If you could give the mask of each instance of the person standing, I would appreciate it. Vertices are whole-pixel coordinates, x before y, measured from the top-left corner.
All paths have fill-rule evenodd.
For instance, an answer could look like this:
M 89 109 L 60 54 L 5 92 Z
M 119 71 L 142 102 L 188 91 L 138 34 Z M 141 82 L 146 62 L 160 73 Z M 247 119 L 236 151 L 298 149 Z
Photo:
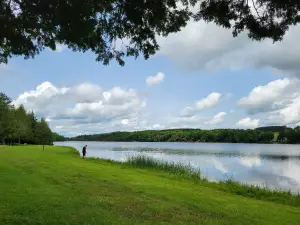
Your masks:
M 83 159 L 84 158 L 85 158 L 87 150 L 87 145 L 85 145 L 82 150 Z

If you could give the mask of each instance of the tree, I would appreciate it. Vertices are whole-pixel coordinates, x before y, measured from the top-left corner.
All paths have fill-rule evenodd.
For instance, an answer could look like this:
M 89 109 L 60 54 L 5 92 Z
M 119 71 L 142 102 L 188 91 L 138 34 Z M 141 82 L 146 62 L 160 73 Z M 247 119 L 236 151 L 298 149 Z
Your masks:
M 9 105 L 11 101 L 10 98 L 3 93 L 0 93 L 0 133 L 1 143 L 4 144 L 5 144 L 5 140 L 7 137 L 7 132 L 9 128 L 9 113 L 10 113 L 9 109 Z
M 59 142 L 68 140 L 67 139 L 67 138 L 55 132 L 53 134 L 53 141 L 58 141 Z
M 20 105 L 16 110 L 16 114 L 17 130 L 17 134 L 18 142 L 19 144 L 23 141 L 22 140 L 28 139 L 30 136 L 30 130 L 31 132 L 30 125 L 30 121 L 25 109 L 23 105 Z
M 113 59 L 117 60 L 119 64 L 124 65 L 124 56 L 131 56 L 138 57 L 141 53 L 146 59 L 160 50 L 156 39 L 157 35 L 166 36 L 171 33 L 178 32 L 181 28 L 186 26 L 187 22 L 192 19 L 213 22 L 226 28 L 233 28 L 233 37 L 245 30 L 248 31 L 248 36 L 255 40 L 270 38 L 276 41 L 281 40 L 291 25 L 297 24 L 300 20 L 300 2 L 296 0 L 179 0 L 85 0 L 0 0 L 0 63 L 6 63 L 11 56 L 22 56 L 26 58 L 32 58 L 47 47 L 55 50 L 57 44 L 63 44 L 74 51 L 80 51 L 84 52 L 89 50 L 96 54 L 96 60 L 101 61 L 106 65 Z M 195 13 L 190 8 L 200 2 L 200 7 Z M 130 42 L 121 48 L 116 47 L 125 40 Z
M 43 117 L 39 122 L 36 118 L 34 112 L 27 113 L 25 109 L 22 105 L 17 108 L 13 105 L 9 97 L 4 94 L 5 93 L 0 93 L 0 143 L 3 144 L 9 143 L 12 144 L 18 142 L 19 144 L 23 143 L 38 144 L 53 144 L 53 134 L 47 123 Z M 56 136 L 61 139 L 65 138 L 57 134 Z
M 261 40 L 266 38 L 270 38 L 274 41 L 280 41 L 284 36 L 291 25 L 295 25 L 300 22 L 300 17 L 299 13 L 300 9 L 300 0 L 217 0 L 213 1 L 209 0 L 204 0 L 199 2 L 201 2 L 199 11 L 192 16 L 197 20 L 201 20 L 202 19 L 209 22 L 213 22 L 220 26 L 227 28 L 233 28 L 233 36 L 235 37 L 244 30 L 248 31 L 249 38 L 256 40 Z
M 39 140 L 39 141 L 43 146 L 43 151 L 44 149 L 45 144 L 52 144 L 53 140 L 53 135 L 51 130 L 48 125 L 48 124 L 45 119 L 46 118 L 42 118 L 36 125 L 35 132 L 35 138 Z

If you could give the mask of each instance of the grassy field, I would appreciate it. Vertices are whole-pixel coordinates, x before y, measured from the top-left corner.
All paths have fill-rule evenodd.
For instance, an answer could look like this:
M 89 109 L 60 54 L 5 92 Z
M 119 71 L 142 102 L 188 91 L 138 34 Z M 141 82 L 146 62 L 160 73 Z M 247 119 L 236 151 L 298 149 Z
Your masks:
M 65 147 L 47 147 L 44 153 L 39 146 L 10 147 L 0 146 L 0 224 L 82 224 L 203 224 L 247 224 L 252 225 L 257 224 L 261 225 L 265 224 L 296 225 L 300 224 L 300 214 L 299 197 L 292 197 L 287 193 L 281 194 L 274 192 L 262 192 L 261 201 L 252 193 L 247 196 L 254 189 L 249 188 L 248 191 L 240 191 L 246 187 L 230 183 L 216 184 L 199 179 L 187 178 L 173 173 L 145 168 L 137 168 L 142 166 L 138 164 L 123 164 L 91 159 L 81 159 L 73 149 Z M 237 190 L 232 190 L 228 187 L 235 187 Z

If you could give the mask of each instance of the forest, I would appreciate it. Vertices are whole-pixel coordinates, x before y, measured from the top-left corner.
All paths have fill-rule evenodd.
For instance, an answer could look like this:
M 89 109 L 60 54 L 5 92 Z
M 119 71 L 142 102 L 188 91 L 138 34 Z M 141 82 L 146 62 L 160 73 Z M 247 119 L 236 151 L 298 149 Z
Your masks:
M 47 122 L 45 118 L 36 119 L 34 112 L 27 112 L 23 106 L 16 107 L 11 104 L 12 102 L 10 98 L 6 95 L 4 93 L 0 93 L 0 144 L 31 144 L 52 145 L 56 138 L 61 137 L 60 135 L 53 133 L 49 127 Z
M 159 130 L 152 130 L 128 132 L 117 132 L 89 135 L 84 135 L 66 139 L 68 140 L 77 141 L 107 141 L 130 142 L 136 141 L 139 142 L 212 142 L 235 143 L 289 143 L 291 144 L 300 143 L 300 127 L 292 128 L 284 126 L 276 126 L 272 127 L 260 127 L 262 128 L 244 130 L 240 129 L 215 129 L 211 130 L 191 129 L 181 129 Z

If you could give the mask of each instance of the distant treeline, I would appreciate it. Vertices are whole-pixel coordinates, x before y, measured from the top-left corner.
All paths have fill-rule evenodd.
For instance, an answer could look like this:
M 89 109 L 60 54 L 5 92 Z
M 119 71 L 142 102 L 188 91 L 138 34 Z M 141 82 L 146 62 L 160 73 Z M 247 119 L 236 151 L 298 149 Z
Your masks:
M 212 130 L 190 129 L 181 129 L 159 130 L 152 130 L 128 132 L 117 132 L 89 135 L 84 135 L 66 139 L 72 141 L 106 141 L 129 142 L 137 141 L 138 142 L 212 142 L 235 143 L 300 143 L 300 127 L 292 128 L 284 126 L 275 126 L 273 127 L 260 127 L 262 128 L 244 130 L 240 129 L 216 129 Z
M 11 103 L 11 99 L 3 93 L 0 93 L 0 144 L 25 144 L 23 143 L 32 144 L 42 144 L 44 145 L 53 143 L 57 136 L 62 137 L 57 134 L 52 133 L 51 129 L 49 127 L 44 117 L 38 120 L 33 112 L 27 112 L 22 105 L 16 108 Z

